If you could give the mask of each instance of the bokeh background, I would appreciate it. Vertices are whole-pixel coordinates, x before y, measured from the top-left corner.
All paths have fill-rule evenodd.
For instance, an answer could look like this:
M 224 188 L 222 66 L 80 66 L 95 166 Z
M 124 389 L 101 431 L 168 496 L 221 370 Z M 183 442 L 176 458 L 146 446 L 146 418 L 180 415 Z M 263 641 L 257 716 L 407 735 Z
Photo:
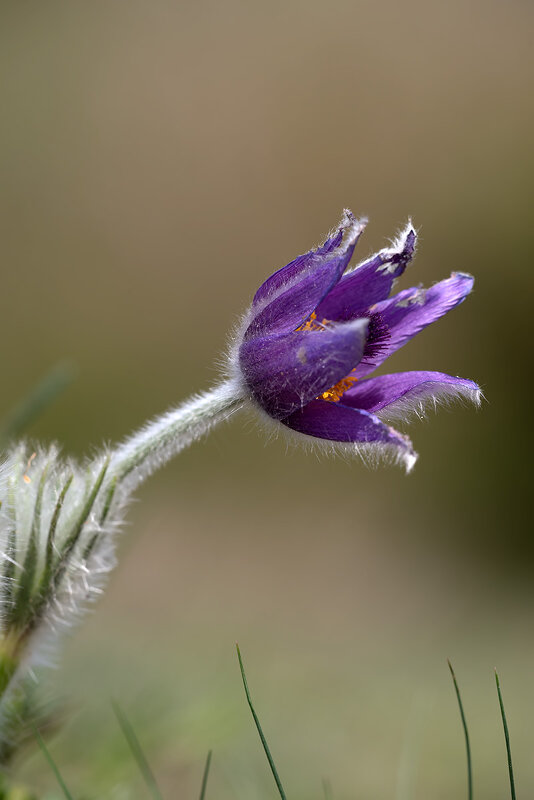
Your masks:
M 131 718 L 166 797 L 196 797 L 206 751 L 215 749 L 208 794 L 221 799 L 274 797 L 275 789 L 242 693 L 233 642 L 240 641 L 256 703 L 289 797 L 322 797 L 321 781 L 328 778 L 336 800 L 465 797 L 464 741 L 445 658 L 455 662 L 471 727 L 478 796 L 493 800 L 507 795 L 507 771 L 492 668 L 500 669 L 512 734 L 517 780 L 524 797 L 534 790 L 534 606 L 530 460 L 532 243 L 532 5 L 522 0 L 381 1 L 101 0 L 4 0 L 0 7 L 0 169 L 2 406 L 6 412 L 60 358 L 77 364 L 77 381 L 28 432 L 37 439 L 58 439 L 68 453 L 82 454 L 104 441 L 116 441 L 153 414 L 215 382 L 229 331 L 265 276 L 314 244 L 336 223 L 345 205 L 372 220 L 359 246 L 360 258 L 384 244 L 411 215 L 421 232 L 419 255 L 402 285 L 433 282 L 458 269 L 476 274 L 476 291 L 465 303 L 393 357 L 387 369 L 435 369 L 479 380 L 487 398 L 480 411 L 458 407 L 410 428 L 420 459 L 413 474 L 314 457 L 265 438 L 253 422 L 237 417 L 152 479 L 132 507 L 109 590 L 85 625 L 70 638 L 59 668 L 45 677 L 42 690 L 65 701 L 66 726 L 48 743 L 73 793 L 97 799 L 147 796 L 109 706 L 113 696 Z M 15 777 L 42 792 L 57 791 L 41 752 L 28 752 L 15 764 Z

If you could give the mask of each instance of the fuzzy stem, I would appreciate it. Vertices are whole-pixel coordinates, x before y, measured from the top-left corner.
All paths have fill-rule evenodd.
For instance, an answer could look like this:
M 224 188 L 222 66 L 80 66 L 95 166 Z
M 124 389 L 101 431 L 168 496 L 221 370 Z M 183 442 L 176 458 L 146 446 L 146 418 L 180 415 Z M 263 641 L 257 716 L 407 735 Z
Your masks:
M 115 448 L 112 453 L 107 476 L 107 482 L 127 483 L 130 492 L 157 469 L 197 439 L 204 435 L 216 424 L 226 419 L 244 405 L 244 399 L 233 381 L 228 381 L 207 392 L 193 397 L 177 408 L 168 411 L 147 424 Z
M 19 737 L 35 710 L 32 702 L 20 707 L 19 696 L 24 700 L 27 694 L 20 682 L 24 669 L 30 665 L 39 647 L 39 633 L 53 628 L 54 614 L 66 621 L 83 607 L 85 601 L 96 588 L 100 576 L 110 568 L 109 544 L 105 556 L 96 553 L 94 587 L 90 582 L 91 558 L 104 538 L 109 538 L 121 517 L 124 506 L 131 492 L 153 472 L 220 422 L 226 419 L 246 403 L 237 381 L 225 381 L 208 392 L 193 397 L 177 408 L 168 411 L 149 423 L 106 454 L 100 454 L 85 467 L 86 476 L 72 464 L 66 469 L 57 461 L 55 452 L 32 455 L 26 471 L 34 459 L 51 459 L 51 463 L 39 464 L 39 483 L 31 498 L 33 516 L 29 523 L 27 544 L 17 542 L 17 501 L 28 504 L 26 487 L 33 479 L 21 472 L 27 455 L 23 447 L 13 455 L 13 473 L 3 488 L 7 511 L 0 520 L 6 523 L 4 565 L 0 578 L 2 622 L 0 634 L 0 771 L 17 747 Z

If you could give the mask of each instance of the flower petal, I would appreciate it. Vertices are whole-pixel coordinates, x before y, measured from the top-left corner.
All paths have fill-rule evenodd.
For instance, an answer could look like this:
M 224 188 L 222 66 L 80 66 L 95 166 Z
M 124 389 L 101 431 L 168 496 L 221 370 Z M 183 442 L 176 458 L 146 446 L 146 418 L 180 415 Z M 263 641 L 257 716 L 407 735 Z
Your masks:
M 241 369 L 246 384 L 253 397 L 269 415 L 277 419 L 287 416 L 345 377 L 361 359 L 365 346 L 368 320 L 360 319 L 345 324 L 327 328 L 323 331 L 293 331 L 289 335 L 262 337 L 247 341 L 242 344 L 239 354 Z
M 299 410 L 282 420 L 283 424 L 300 433 L 317 438 L 338 442 L 354 443 L 358 445 L 375 445 L 380 449 L 393 450 L 394 455 L 404 461 L 407 469 L 411 469 L 417 458 L 409 439 L 384 423 L 376 416 L 364 410 L 350 408 L 342 403 L 334 403 L 320 399 L 315 399 Z
M 341 244 L 345 232 L 350 226 L 354 219 L 353 213 L 346 209 L 337 229 L 328 236 L 323 245 L 300 256 L 271 275 L 258 289 L 253 299 L 253 306 L 277 294 L 279 290 L 293 283 L 300 275 L 311 267 L 315 258 L 322 255 L 326 255 Z
M 390 293 L 394 280 L 402 274 L 412 258 L 415 251 L 416 241 L 416 233 L 410 221 L 391 248 L 385 248 L 357 266 L 345 275 L 321 302 L 316 311 L 318 317 L 336 321 L 352 319 L 360 312 L 373 304 L 386 299 Z
M 357 378 L 363 377 L 380 365 L 383 361 L 427 326 L 441 317 L 464 300 L 473 288 L 474 280 L 470 275 L 458 272 L 452 274 L 450 278 L 437 283 L 427 289 L 413 287 L 371 307 L 370 312 L 379 316 L 383 325 L 389 329 L 389 338 L 382 342 L 379 350 L 374 357 L 359 365 L 355 372 Z
M 366 220 L 359 220 L 347 214 L 343 241 L 338 243 L 338 237 L 334 236 L 321 248 L 302 257 L 271 277 L 271 288 L 264 296 L 261 302 L 257 300 L 258 293 L 252 306 L 248 326 L 244 334 L 245 339 L 265 334 L 281 334 L 293 331 L 308 318 L 322 299 L 339 280 L 349 263 L 357 241 L 366 224 Z
M 360 381 L 349 390 L 343 394 L 342 401 L 344 405 L 364 410 L 390 420 L 395 418 L 404 419 L 412 412 L 420 416 L 424 411 L 425 403 L 429 401 L 436 403 L 459 397 L 467 398 L 478 404 L 481 392 L 477 384 L 472 381 L 433 371 L 414 371 L 385 375 Z

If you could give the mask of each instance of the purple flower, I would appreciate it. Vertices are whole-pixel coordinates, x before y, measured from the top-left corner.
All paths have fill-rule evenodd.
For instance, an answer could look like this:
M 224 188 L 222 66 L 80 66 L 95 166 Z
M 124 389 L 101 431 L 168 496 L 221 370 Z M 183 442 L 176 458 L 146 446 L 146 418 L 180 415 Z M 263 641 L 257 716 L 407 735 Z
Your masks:
M 358 450 L 393 454 L 411 468 L 416 458 L 410 440 L 388 425 L 385 420 L 407 417 L 409 412 L 421 413 L 427 400 L 435 401 L 461 396 L 478 401 L 481 391 L 472 381 L 436 372 L 408 372 L 366 377 L 420 331 L 464 300 L 473 287 L 473 277 L 459 272 L 427 289 L 414 287 L 389 296 L 395 281 L 404 271 L 415 252 L 416 232 L 410 223 L 394 243 L 347 271 L 348 264 L 367 220 L 358 220 L 347 210 L 338 229 L 319 247 L 299 257 L 275 273 L 259 287 L 242 327 L 236 351 L 239 377 L 247 394 L 268 416 L 300 434 L 333 442 L 354 443 Z

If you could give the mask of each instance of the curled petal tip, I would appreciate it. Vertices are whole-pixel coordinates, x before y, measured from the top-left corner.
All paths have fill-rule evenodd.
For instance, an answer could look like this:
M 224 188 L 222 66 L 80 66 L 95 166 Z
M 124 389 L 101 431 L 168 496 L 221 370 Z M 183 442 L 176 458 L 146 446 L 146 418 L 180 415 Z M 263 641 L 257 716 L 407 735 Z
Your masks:
M 368 221 L 366 217 L 357 218 L 350 210 L 345 209 L 343 213 L 343 217 L 339 228 L 344 231 L 345 235 L 341 247 L 345 249 L 349 246 L 356 242 L 359 237 L 367 225 Z
M 461 293 L 463 298 L 470 294 L 474 287 L 475 279 L 471 274 L 461 271 L 455 271 L 451 273 L 450 281 L 458 286 L 458 288 Z
M 474 276 L 468 273 L 461 271 L 455 271 L 451 273 L 451 278 L 463 280 L 470 282 L 471 286 L 474 285 L 474 280 L 475 282 Z
M 417 232 L 410 217 L 407 223 L 393 243 L 391 250 L 395 253 L 401 253 L 404 251 L 408 257 L 413 256 L 417 242 Z
M 486 399 L 482 390 L 475 382 L 472 382 L 472 388 L 469 394 L 468 398 L 477 408 L 481 406 L 482 401 Z
M 364 216 L 358 218 L 350 209 L 346 208 L 343 211 L 340 227 L 345 227 L 355 222 L 361 224 L 364 228 L 368 222 L 368 217 Z
M 413 445 L 409 437 L 401 433 L 392 427 L 388 426 L 392 443 L 396 443 L 396 459 L 397 463 L 402 463 L 407 474 L 411 472 L 418 458 L 418 454 L 414 450 Z
M 413 451 L 405 454 L 403 459 L 405 467 L 406 473 L 409 474 L 411 473 L 418 459 L 418 454 Z

